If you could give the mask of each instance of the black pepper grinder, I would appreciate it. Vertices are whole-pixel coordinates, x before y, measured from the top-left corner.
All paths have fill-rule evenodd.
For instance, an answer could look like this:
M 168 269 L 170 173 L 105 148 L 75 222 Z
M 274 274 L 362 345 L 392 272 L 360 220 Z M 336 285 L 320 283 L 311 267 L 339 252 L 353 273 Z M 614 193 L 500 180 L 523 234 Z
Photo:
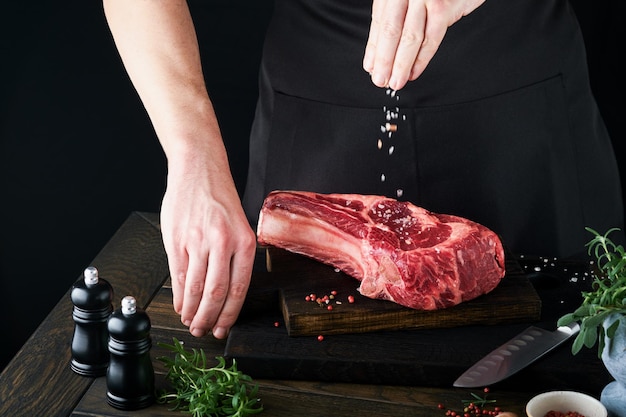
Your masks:
M 137 308 L 135 297 L 127 296 L 122 299 L 121 307 L 113 312 L 108 320 L 110 361 L 107 373 L 107 402 L 114 408 L 125 410 L 134 410 L 147 407 L 155 401 L 154 389 L 154 371 L 149 353 L 152 344 L 149 332 L 151 327 L 150 319 L 144 311 Z
M 94 377 L 105 375 L 109 361 L 107 321 L 113 309 L 112 303 L 113 293 L 112 287 L 105 279 L 99 278 L 98 271 L 95 267 L 91 266 L 84 270 L 84 278 L 80 279 L 73 285 L 70 295 L 73 305 L 73 318 L 75 325 L 71 348 L 72 357 L 70 365 L 71 369 L 78 374 L 85 376 Z

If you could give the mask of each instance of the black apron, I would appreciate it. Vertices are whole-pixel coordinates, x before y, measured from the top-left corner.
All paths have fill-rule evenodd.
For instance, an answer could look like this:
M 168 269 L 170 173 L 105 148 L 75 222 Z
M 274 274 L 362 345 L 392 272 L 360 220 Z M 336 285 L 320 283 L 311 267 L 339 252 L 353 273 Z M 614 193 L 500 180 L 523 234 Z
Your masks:
M 583 227 L 590 226 L 601 232 L 624 225 L 619 177 L 612 146 L 590 91 L 584 46 L 579 27 L 567 0 L 489 0 L 451 27 L 433 60 L 418 80 L 411 82 L 396 94 L 374 86 L 361 65 L 371 17 L 371 0 L 277 0 L 266 40 L 260 78 L 260 97 L 251 137 L 250 162 L 244 205 L 251 224 L 256 224 L 263 199 L 273 189 L 292 189 L 331 193 L 379 194 L 412 202 L 431 211 L 459 215 L 483 224 L 502 236 L 503 242 L 513 253 L 546 256 L 572 256 L 584 252 L 584 245 L 592 236 Z

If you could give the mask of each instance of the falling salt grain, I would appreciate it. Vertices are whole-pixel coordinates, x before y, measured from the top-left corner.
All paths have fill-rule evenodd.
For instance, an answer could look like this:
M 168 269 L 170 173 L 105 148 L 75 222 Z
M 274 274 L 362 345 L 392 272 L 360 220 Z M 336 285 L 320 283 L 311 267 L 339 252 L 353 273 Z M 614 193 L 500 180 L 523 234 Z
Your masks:
M 397 191 L 396 189 L 396 194 L 398 198 L 402 197 L 403 193 L 403 190 L 402 189 L 398 189 Z
M 381 139 L 378 139 L 377 145 L 378 149 L 382 149 L 383 143 Z
M 390 146 L 389 151 L 388 149 L 388 154 L 391 155 L 393 154 L 395 148 L 393 147 L 395 146 Z
M 381 174 L 381 182 L 384 182 L 386 178 L 385 175 L 386 174 Z

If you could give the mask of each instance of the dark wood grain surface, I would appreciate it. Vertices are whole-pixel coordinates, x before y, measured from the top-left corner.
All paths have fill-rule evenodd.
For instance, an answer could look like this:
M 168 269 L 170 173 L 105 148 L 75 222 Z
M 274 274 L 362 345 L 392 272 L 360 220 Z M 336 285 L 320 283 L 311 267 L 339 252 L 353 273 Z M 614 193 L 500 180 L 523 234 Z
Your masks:
M 72 309 L 69 290 L 0 376 L 0 417 L 41 416 L 181 416 L 181 412 L 169 410 L 167 405 L 155 404 L 146 409 L 126 412 L 111 408 L 106 401 L 106 379 L 102 377 L 93 379 L 76 375 L 69 368 L 71 339 L 73 332 Z M 92 262 L 115 289 L 115 308 L 124 295 L 134 295 L 151 317 L 153 346 L 151 353 L 156 374 L 157 387 L 165 389 L 164 370 L 158 357 L 169 354 L 159 343 L 170 343 L 175 336 L 191 347 L 203 348 L 209 357 L 225 354 L 226 343 L 208 336 L 201 338 L 191 337 L 172 309 L 166 257 L 162 245 L 157 215 L 144 213 L 133 213 Z M 352 416 L 356 415 L 397 416 L 443 416 L 445 412 L 438 409 L 438 403 L 458 410 L 474 390 L 452 388 L 448 386 L 380 384 L 358 384 L 340 381 L 285 379 L 274 379 L 257 377 L 241 363 L 240 369 L 253 377 L 258 384 L 266 416 Z M 523 416 L 525 403 L 539 390 L 529 377 L 551 379 L 548 375 L 539 376 L 535 373 L 526 374 L 527 386 L 523 390 L 504 385 L 492 387 L 491 397 L 496 398 L 500 407 Z M 242 323 L 251 318 L 273 313 L 266 306 L 276 304 L 277 292 L 262 284 L 272 278 L 269 274 L 255 273 L 253 280 L 255 290 L 248 299 L 242 315 Z M 555 362 L 555 366 L 569 367 L 572 377 L 587 381 L 588 391 L 597 396 L 603 385 L 603 379 L 584 375 L 575 366 L 576 360 L 565 356 Z M 463 353 L 463 340 L 451 340 L 446 346 L 432 347 L 457 356 Z M 267 338 L 275 337 L 272 325 L 265 333 Z M 360 349 L 367 349 L 366 344 L 361 343 Z

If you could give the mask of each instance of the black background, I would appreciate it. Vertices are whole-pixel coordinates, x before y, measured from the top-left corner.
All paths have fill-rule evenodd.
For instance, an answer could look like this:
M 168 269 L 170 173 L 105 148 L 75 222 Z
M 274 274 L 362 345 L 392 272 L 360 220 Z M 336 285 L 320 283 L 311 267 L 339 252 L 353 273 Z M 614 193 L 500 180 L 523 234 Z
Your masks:
M 165 159 L 145 112 L 123 68 L 107 28 L 100 1 L 6 2 L 0 9 L 0 225 L 0 370 L 5 365 L 131 212 L 136 210 L 158 212 L 165 185 Z M 211 52 L 203 55 L 205 78 L 217 112 L 238 188 L 242 192 L 246 174 L 248 136 L 257 96 L 257 70 L 264 31 L 271 13 L 272 0 L 198 0 L 190 2 L 202 49 Z M 624 82 L 616 61 L 624 51 L 626 6 L 619 0 L 572 0 L 580 20 L 587 46 L 592 86 L 620 159 L 624 152 Z

